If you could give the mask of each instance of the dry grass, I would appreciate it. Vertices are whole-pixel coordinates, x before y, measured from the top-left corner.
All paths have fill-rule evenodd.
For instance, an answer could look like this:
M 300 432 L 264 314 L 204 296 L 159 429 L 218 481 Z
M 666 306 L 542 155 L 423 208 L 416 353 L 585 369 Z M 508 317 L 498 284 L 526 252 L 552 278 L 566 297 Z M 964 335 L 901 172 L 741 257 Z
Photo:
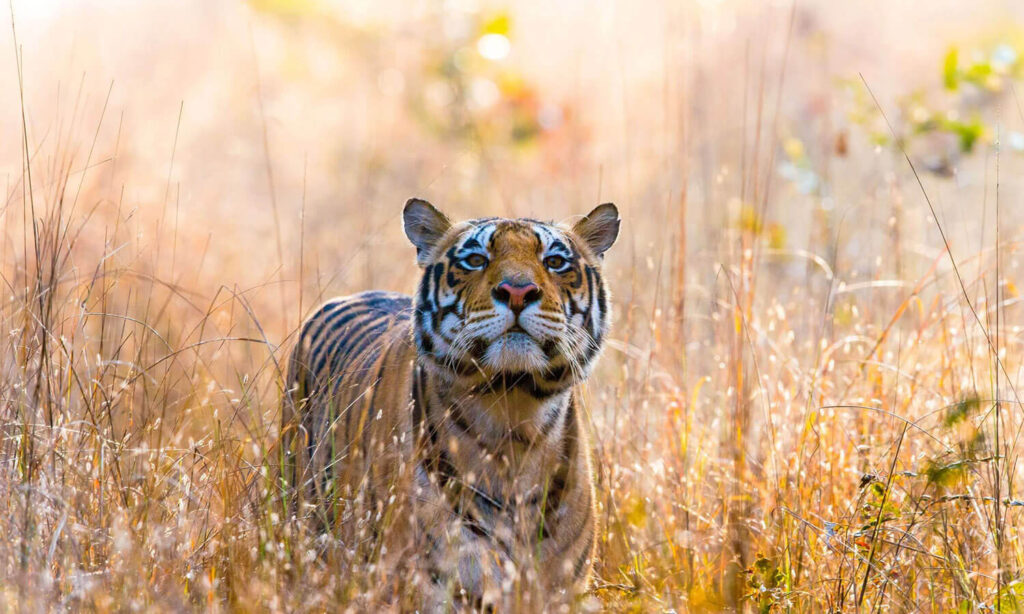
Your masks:
M 944 44 L 1022 38 L 997 7 L 932 7 L 930 31 L 901 31 L 901 9 L 861 13 L 829 4 L 776 8 L 740 3 L 562 9 L 549 16 L 541 8 L 346 12 L 299 1 L 136 8 L 115 16 L 76 10 L 5 43 L 0 153 L 0 487 L 0 608 L 16 610 L 332 610 L 364 594 L 359 609 L 373 603 L 379 572 L 319 556 L 316 537 L 274 512 L 266 462 L 277 436 L 282 362 L 299 319 L 327 296 L 374 287 L 410 291 L 415 263 L 397 222 L 404 197 L 423 194 L 455 216 L 532 214 L 560 220 L 611 199 L 624 211 L 624 237 L 607 257 L 618 320 L 600 367 L 585 391 L 596 453 L 603 527 L 596 588 L 580 607 L 633 611 L 1023 611 L 1022 360 L 1020 157 L 1009 145 L 1022 124 L 1011 74 L 997 95 L 957 103 L 990 122 L 971 153 L 953 156 L 954 179 L 928 161 L 944 141 L 875 146 L 884 111 L 901 135 L 908 121 L 896 103 L 913 88 L 936 89 Z M 514 56 L 496 63 L 472 55 L 479 32 L 504 32 L 501 17 L 511 17 Z M 62 54 L 74 28 L 95 28 L 96 41 L 74 56 Z M 176 39 L 161 24 L 202 35 Z

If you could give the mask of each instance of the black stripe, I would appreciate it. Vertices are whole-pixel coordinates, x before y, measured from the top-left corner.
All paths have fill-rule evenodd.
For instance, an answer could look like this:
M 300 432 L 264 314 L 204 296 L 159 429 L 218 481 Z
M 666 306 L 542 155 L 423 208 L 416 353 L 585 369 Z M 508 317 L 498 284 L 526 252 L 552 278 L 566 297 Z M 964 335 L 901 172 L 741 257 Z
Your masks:
M 559 404 L 554 412 L 549 415 L 539 427 L 539 431 L 543 437 L 547 436 L 563 414 L 566 406 Z
M 359 302 L 346 304 L 343 308 L 331 313 L 329 318 L 323 322 L 322 326 L 309 339 L 310 347 L 313 351 L 309 358 L 309 365 L 314 372 L 318 371 L 317 363 L 322 359 L 329 343 L 335 340 L 334 335 L 338 329 L 354 319 L 367 312 L 362 309 L 363 305 Z
M 586 311 L 586 315 L 584 319 L 583 326 L 586 329 L 593 319 L 593 307 L 594 303 L 593 299 L 596 286 L 596 283 L 594 279 L 594 267 L 587 266 L 584 270 L 585 270 L 587 282 Z
M 561 504 L 569 476 L 570 464 L 574 461 L 573 457 L 575 450 L 575 400 L 571 398 L 566 408 L 562 440 L 562 459 L 551 478 L 545 503 L 545 513 L 553 513 Z
M 435 354 L 426 354 L 425 357 L 441 369 L 448 371 L 453 371 L 461 376 L 468 376 L 478 372 L 477 367 L 470 362 L 461 359 L 451 360 L 445 356 L 438 356 Z
M 486 509 L 491 514 L 509 509 L 514 509 L 514 506 L 500 497 L 495 495 L 486 494 L 478 489 L 474 487 L 474 501 L 478 507 Z
M 426 432 L 429 443 L 432 447 L 436 448 L 439 441 L 437 426 L 431 418 L 431 413 L 430 409 L 431 405 L 430 399 L 426 397 L 422 406 L 423 410 L 423 420 L 426 427 Z M 432 472 L 436 467 L 436 459 L 432 457 L 428 459 L 428 463 Z
M 435 348 L 433 340 L 426 334 L 417 331 L 416 338 L 416 343 L 419 353 L 424 354 L 433 354 Z
M 454 315 L 459 316 L 461 311 L 461 301 L 456 300 L 453 304 L 446 306 L 441 306 L 433 315 L 435 330 L 440 333 L 440 326 L 444 319 L 448 315 Z
M 561 255 L 568 257 L 572 256 L 572 250 L 567 246 L 560 239 L 555 239 L 549 247 L 549 250 L 557 250 L 563 252 Z
M 576 443 L 576 398 L 571 396 L 566 408 L 565 430 L 565 434 L 563 438 L 563 457 L 566 461 L 570 461 L 575 453 Z
M 593 272 L 597 286 L 596 290 L 597 294 L 597 300 L 598 308 L 600 312 L 602 320 L 606 320 L 607 308 L 607 292 L 605 288 L 599 271 L 594 267 Z
M 436 301 L 439 291 L 441 278 L 445 271 L 443 263 L 435 263 L 434 269 L 432 274 L 433 290 L 431 294 L 431 298 L 436 306 Z
M 535 399 L 542 400 L 549 398 L 564 391 L 570 384 L 561 385 L 557 382 L 547 382 L 543 380 L 538 380 L 534 374 L 525 372 L 514 372 L 512 373 L 500 373 L 492 377 L 487 381 L 473 388 L 473 392 L 477 394 L 488 393 L 498 393 L 516 390 L 525 392 Z
M 420 426 L 423 420 L 423 379 L 422 368 L 417 364 L 414 368 L 411 390 L 412 403 L 413 433 L 415 437 L 420 437 Z
M 452 421 L 459 430 L 468 435 L 472 436 L 476 433 L 469 421 L 468 421 L 458 405 L 453 405 L 449 410 L 450 416 Z
M 360 324 L 359 319 L 365 317 L 369 319 L 373 319 L 374 313 L 360 310 L 349 313 L 332 324 L 329 330 L 323 330 L 316 342 L 316 349 L 311 358 L 311 368 L 315 375 L 322 375 L 321 371 L 337 349 L 354 330 L 350 330 Z
M 477 227 L 467 242 L 463 244 L 463 248 L 467 248 L 472 244 L 482 247 L 479 241 L 479 237 L 491 226 L 489 225 L 482 225 Z
M 482 360 L 488 347 L 488 343 L 484 340 L 476 337 L 469 346 L 468 352 L 472 357 L 478 360 Z
M 434 268 L 441 265 L 437 264 L 428 264 L 420 280 L 418 295 L 419 303 L 417 306 L 417 310 L 422 310 L 427 309 L 430 304 L 430 281 Z
M 456 513 L 461 519 L 464 525 L 474 534 L 481 537 L 491 538 L 491 533 L 483 526 L 479 522 L 472 518 L 472 515 L 467 511 L 457 507 Z
M 342 362 L 351 356 L 352 352 L 362 348 L 362 343 L 369 335 L 382 333 L 387 327 L 390 319 L 386 316 L 379 315 L 374 319 L 360 323 L 360 328 L 350 331 L 339 337 L 340 343 L 336 343 L 336 350 L 332 350 L 329 360 L 332 374 L 344 375 L 345 371 L 341 370 Z
M 543 373 L 544 377 L 544 383 L 550 385 L 560 382 L 564 378 L 568 370 L 568 365 L 560 365 L 558 366 L 551 366 Z
M 314 336 L 319 333 L 320 328 L 314 329 L 318 326 L 323 326 L 325 318 L 328 318 L 335 309 L 343 308 L 346 304 L 344 301 L 333 301 L 325 304 L 315 313 L 308 318 L 304 325 L 299 339 L 311 341 Z
M 447 487 L 452 480 L 456 479 L 458 472 L 452 461 L 451 457 L 445 449 L 438 449 L 437 453 L 433 459 L 434 468 L 434 472 L 437 477 L 442 488 Z M 436 434 L 436 428 L 432 431 Z
M 554 359 L 558 353 L 558 347 L 556 339 L 549 339 L 542 344 L 541 349 L 547 358 L 550 360 Z

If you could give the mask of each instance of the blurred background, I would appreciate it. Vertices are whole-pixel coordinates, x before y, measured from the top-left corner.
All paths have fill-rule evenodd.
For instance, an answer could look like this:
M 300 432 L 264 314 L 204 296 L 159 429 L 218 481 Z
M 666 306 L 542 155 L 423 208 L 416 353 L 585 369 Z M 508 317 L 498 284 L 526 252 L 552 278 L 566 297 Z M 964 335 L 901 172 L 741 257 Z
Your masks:
M 266 536 L 229 495 L 276 437 L 280 379 L 275 370 L 302 318 L 327 297 L 374 288 L 411 292 L 418 276 L 399 218 L 408 197 L 425 197 L 454 218 L 521 215 L 566 222 L 609 200 L 623 212 L 623 232 L 605 263 L 618 320 L 602 365 L 587 389 L 605 514 L 596 603 L 615 609 L 845 610 L 866 602 L 883 610 L 998 608 L 1020 592 L 1021 557 L 1019 496 L 1021 321 L 1018 293 L 1024 198 L 1024 4 L 1010 1 L 564 1 L 560 2 L 249 0 L 13 0 L 0 29 L 0 263 L 10 300 L 0 313 L 11 339 L 0 358 L 8 393 L 7 491 L 38 481 L 25 440 L 52 454 L 68 442 L 20 432 L 49 410 L 48 427 L 86 419 L 102 435 L 89 454 L 156 450 L 117 461 L 142 481 L 119 512 L 94 508 L 95 492 L 114 470 L 91 460 L 81 485 L 77 530 L 62 529 L 59 505 L 29 524 L 27 494 L 9 494 L 25 516 L 20 547 L 3 553 L 7 571 L 46 575 L 39 594 L 108 605 L 130 597 L 146 605 L 239 603 L 245 596 L 315 610 L 319 593 L 297 591 L 263 558 Z M 137 548 L 138 564 L 160 569 L 148 580 L 111 568 L 120 530 L 144 518 L 177 537 L 177 547 Z M 108 421 L 89 413 L 98 401 L 78 388 L 60 366 L 107 391 Z M 337 576 L 322 569 L 292 579 L 324 588 Z M 57 373 L 49 405 L 38 400 L 46 364 Z M 66 351 L 47 359 L 47 333 L 52 331 Z M 57 297 L 44 317 L 32 305 L 39 296 Z M 948 513 L 937 501 L 975 501 Z M 144 544 L 156 539 L 140 528 L 130 538 Z M 233 541 L 261 544 L 259 557 Z
M 829 247 L 846 220 L 839 256 L 846 268 L 868 275 L 881 255 L 901 266 L 922 266 L 939 247 L 917 189 L 905 182 L 906 165 L 887 143 L 892 139 L 863 83 L 867 83 L 916 158 L 932 199 L 958 246 L 977 247 L 982 220 L 993 221 L 993 198 L 983 195 L 995 165 L 991 145 L 1003 129 L 1002 190 L 1018 190 L 1021 115 L 1011 79 L 1018 74 L 1022 7 L 1012 2 L 871 2 L 855 4 L 729 1 L 504 3 L 474 2 L 325 2 L 317 0 L 257 0 L 246 2 L 20 0 L 12 4 L 18 30 L 30 142 L 40 158 L 72 142 L 77 173 L 96 135 L 85 190 L 116 186 L 114 199 L 96 210 L 97 219 L 111 220 L 119 201 L 151 243 L 156 223 L 177 224 L 181 253 L 207 252 L 197 283 L 250 285 L 298 278 L 299 244 L 306 246 L 309 287 L 336 293 L 372 286 L 409 288 L 409 270 L 370 263 L 409 260 L 397 217 L 408 196 L 423 195 L 455 217 L 504 214 L 563 220 L 610 200 L 624 211 L 626 240 L 610 266 L 628 270 L 652 259 L 667 271 L 684 227 L 694 275 L 707 285 L 730 242 L 723 235 L 751 209 L 772 227 L 777 248 Z M 0 72 L 1 175 L 13 187 L 21 171 L 18 78 L 10 27 L 0 41 L 8 69 Z M 952 50 L 960 73 L 978 65 L 986 73 L 958 88 L 945 88 L 944 63 Z M 886 250 L 892 215 L 899 215 L 904 254 Z M 962 149 L 988 151 L 964 161 Z

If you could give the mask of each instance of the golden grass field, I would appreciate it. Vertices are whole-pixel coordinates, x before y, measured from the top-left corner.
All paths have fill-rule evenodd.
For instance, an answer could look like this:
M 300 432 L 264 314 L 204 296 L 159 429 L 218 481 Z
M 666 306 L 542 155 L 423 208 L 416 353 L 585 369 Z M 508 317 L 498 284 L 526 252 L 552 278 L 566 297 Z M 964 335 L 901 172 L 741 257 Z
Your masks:
M 1022 255 L 1024 220 L 1024 7 L 1010 3 L 685 0 L 678 2 L 431 2 L 16 0 L 0 13 L 0 371 L 0 611 L 361 611 L 378 607 L 378 569 L 350 569 L 319 555 L 316 537 L 274 511 L 269 463 L 279 428 L 282 366 L 300 321 L 327 297 L 373 288 L 411 292 L 417 279 L 413 250 L 401 232 L 401 205 L 410 196 L 425 197 L 457 218 L 499 215 L 565 220 L 613 200 L 623 213 L 623 231 L 605 266 L 617 314 L 610 341 L 584 395 L 595 451 L 601 526 L 595 587 L 575 606 L 581 611 L 1024 612 L 1024 466 Z

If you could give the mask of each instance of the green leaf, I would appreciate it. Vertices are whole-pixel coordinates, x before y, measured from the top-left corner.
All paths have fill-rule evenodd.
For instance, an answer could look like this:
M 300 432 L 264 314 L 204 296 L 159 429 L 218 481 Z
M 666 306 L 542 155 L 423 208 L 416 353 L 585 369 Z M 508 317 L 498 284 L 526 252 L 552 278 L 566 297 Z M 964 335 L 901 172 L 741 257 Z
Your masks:
M 1008 583 L 998 594 L 997 606 L 993 609 L 1001 614 L 1019 613 L 1024 609 L 1024 582 L 1019 580 Z
M 933 482 L 943 487 L 949 487 L 957 484 L 966 476 L 966 472 L 968 461 L 964 460 L 948 463 L 942 463 L 931 459 L 926 465 L 924 471 L 930 482 Z
M 952 407 L 944 418 L 944 426 L 950 427 L 963 421 L 979 407 L 980 401 L 975 397 L 971 397 L 963 400 Z
M 955 47 L 951 47 L 945 57 L 943 65 L 943 81 L 945 86 L 948 90 L 955 91 L 959 83 L 959 75 L 957 66 L 958 62 L 958 51 Z
M 987 79 L 993 72 L 991 65 L 987 62 L 983 61 L 972 64 L 963 74 L 964 79 L 980 86 L 984 86 Z
M 974 145 L 984 132 L 985 126 L 979 119 L 975 118 L 969 122 L 965 122 L 957 120 L 945 120 L 942 125 L 945 130 L 958 136 L 960 141 L 960 147 L 962 152 L 969 153 L 973 150 Z

